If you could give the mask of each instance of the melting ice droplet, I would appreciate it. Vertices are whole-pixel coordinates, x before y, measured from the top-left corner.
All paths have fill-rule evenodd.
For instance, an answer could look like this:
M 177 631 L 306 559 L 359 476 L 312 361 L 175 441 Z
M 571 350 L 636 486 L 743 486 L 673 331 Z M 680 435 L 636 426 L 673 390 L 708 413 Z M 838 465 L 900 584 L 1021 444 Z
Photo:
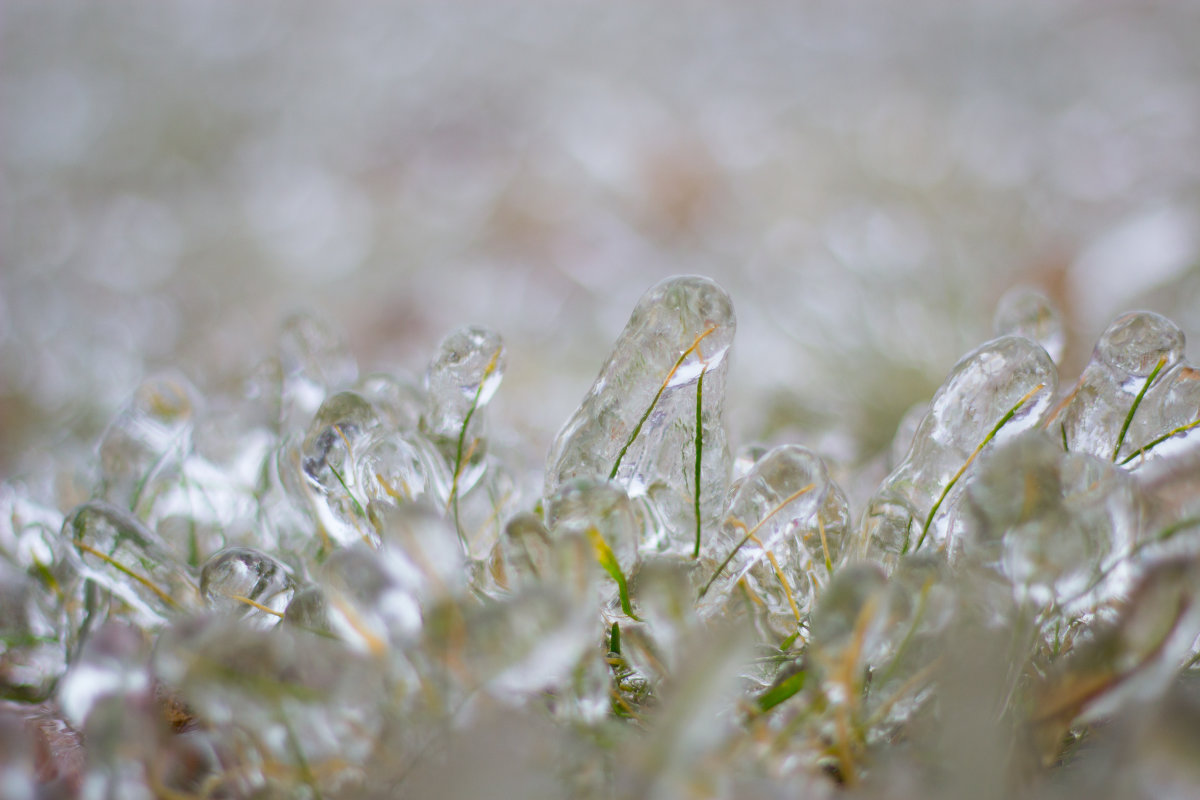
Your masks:
M 634 499 L 645 497 L 665 524 L 668 539 L 643 544 L 656 549 L 693 552 L 698 532 L 697 515 L 704 528 L 714 526 L 721 511 L 729 474 L 729 454 L 721 415 L 729 352 L 736 326 L 732 303 L 725 291 L 707 277 L 673 277 L 654 286 L 641 298 L 591 389 L 555 440 L 548 457 L 545 493 L 550 496 L 566 481 L 575 478 L 615 479 Z

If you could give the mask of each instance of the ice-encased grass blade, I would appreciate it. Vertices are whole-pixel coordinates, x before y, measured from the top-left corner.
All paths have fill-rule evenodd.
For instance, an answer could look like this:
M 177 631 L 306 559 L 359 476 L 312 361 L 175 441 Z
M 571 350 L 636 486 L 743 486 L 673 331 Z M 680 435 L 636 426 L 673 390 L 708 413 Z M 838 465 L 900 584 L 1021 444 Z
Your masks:
M 983 449 L 1018 412 L 1023 406 L 1039 392 L 1045 388 L 1045 384 L 1039 384 L 1019 400 L 996 424 L 987 434 L 959 469 L 948 482 L 933 505 L 923 524 L 921 534 L 913 551 L 919 550 L 925 540 L 937 512 L 953 487 L 975 460 Z M 910 551 L 906 545 L 901 554 L 906 554 Z
M 1111 460 L 1115 464 L 1129 428 L 1137 411 L 1149 389 L 1167 361 L 1166 356 L 1160 358 L 1131 404 L 1117 438 L 1112 455 Z

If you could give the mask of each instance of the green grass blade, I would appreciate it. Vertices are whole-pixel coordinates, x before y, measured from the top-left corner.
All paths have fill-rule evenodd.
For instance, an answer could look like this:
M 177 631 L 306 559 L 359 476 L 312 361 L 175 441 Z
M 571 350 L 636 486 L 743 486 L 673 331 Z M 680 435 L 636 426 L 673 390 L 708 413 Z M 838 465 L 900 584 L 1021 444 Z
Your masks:
M 366 518 L 366 513 L 362 505 L 352 492 L 341 474 L 332 463 L 326 463 L 330 470 L 349 497 L 351 501 L 356 514 L 361 518 Z
M 1126 416 L 1118 437 L 1111 460 L 1115 464 L 1130 425 L 1146 393 L 1166 363 L 1166 356 L 1160 359 L 1135 398 Z
M 622 611 L 628 616 L 636 621 L 642 621 L 633 611 L 629 595 L 627 582 L 614 553 L 595 526 L 587 529 L 587 536 L 593 547 L 598 562 L 605 571 L 617 584 Z
M 1120 466 L 1124 466 L 1144 454 L 1158 445 L 1179 434 L 1184 433 L 1200 426 L 1200 418 L 1176 428 L 1144 445 L 1136 451 L 1128 456 L 1119 463 Z
M 766 712 L 786 701 L 801 691 L 805 684 L 807 672 L 802 669 L 786 677 L 763 692 L 756 700 L 756 704 L 760 712 Z

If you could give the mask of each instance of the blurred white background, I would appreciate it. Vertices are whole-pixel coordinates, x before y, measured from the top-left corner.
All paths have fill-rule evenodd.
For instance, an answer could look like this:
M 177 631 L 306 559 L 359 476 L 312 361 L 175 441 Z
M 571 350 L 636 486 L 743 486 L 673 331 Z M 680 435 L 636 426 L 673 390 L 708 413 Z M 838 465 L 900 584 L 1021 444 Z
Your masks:
M 1127 307 L 1152 307 L 1174 317 L 1195 339 L 1200 326 L 1200 4 L 1167 2 L 660 3 L 561 3 L 19 2 L 4 3 L 0 47 L 0 478 L 91 447 L 106 421 L 149 371 L 176 366 L 207 393 L 220 393 L 273 348 L 278 324 L 292 309 L 312 309 L 342 328 L 363 369 L 419 372 L 441 337 L 459 324 L 478 323 L 498 329 L 510 346 L 498 412 L 540 453 L 586 390 L 641 292 L 664 276 L 684 272 L 711 275 L 731 292 L 740 318 L 727 415 L 733 442 L 795 440 L 851 463 L 880 451 L 905 408 L 930 394 L 957 358 L 990 335 L 991 311 L 1003 290 L 1021 282 L 1041 287 L 1063 308 L 1071 333 L 1064 380 L 1072 380 L 1106 321 Z

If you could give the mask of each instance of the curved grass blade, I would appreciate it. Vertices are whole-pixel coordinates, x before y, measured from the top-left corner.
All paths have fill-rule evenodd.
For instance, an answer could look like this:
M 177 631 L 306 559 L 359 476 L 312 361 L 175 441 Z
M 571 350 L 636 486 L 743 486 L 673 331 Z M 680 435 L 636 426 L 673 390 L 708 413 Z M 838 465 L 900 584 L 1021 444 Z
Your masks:
M 653 411 L 677 370 L 690 354 L 697 351 L 702 340 L 715 331 L 718 327 L 714 325 L 708 328 L 697 336 L 693 342 L 680 356 L 668 372 L 648 407 L 641 417 L 621 449 L 608 476 L 610 480 L 615 478 L 621 463 L 629 448 L 636 439 L 646 421 Z
M 1146 393 L 1166 363 L 1165 355 L 1159 361 L 1146 380 L 1143 386 L 1135 398 L 1126 416 L 1111 457 L 1111 462 L 1116 463 L 1119 453 L 1132 420 Z
M 80 550 L 88 553 L 98 558 L 111 566 L 115 569 L 133 579 L 151 591 L 168 605 L 177 608 L 178 604 L 170 595 L 151 581 L 108 555 L 80 541 L 76 540 L 73 545 Z
M 1158 445 L 1179 434 L 1184 433 L 1200 426 L 1200 418 L 1181 426 L 1180 426 L 1142 446 L 1142 447 L 1119 462 L 1119 466 L 1124 466 L 1144 454 Z
M 638 621 L 642 621 L 633 611 L 630 600 L 627 581 L 613 552 L 596 527 L 589 527 L 586 533 L 589 540 L 593 547 L 598 562 L 605 571 L 617 584 L 622 611 L 631 618 Z
M 996 424 L 988 433 L 967 459 L 962 466 L 949 481 L 932 507 L 923 525 L 922 531 L 917 543 L 913 550 L 918 550 L 925 540 L 934 518 L 941 505 L 953 487 L 971 465 L 982 450 L 1031 398 L 1045 387 L 1045 384 L 1039 384 L 1020 399 Z M 903 549 L 902 554 L 907 554 L 908 550 L 907 546 Z

